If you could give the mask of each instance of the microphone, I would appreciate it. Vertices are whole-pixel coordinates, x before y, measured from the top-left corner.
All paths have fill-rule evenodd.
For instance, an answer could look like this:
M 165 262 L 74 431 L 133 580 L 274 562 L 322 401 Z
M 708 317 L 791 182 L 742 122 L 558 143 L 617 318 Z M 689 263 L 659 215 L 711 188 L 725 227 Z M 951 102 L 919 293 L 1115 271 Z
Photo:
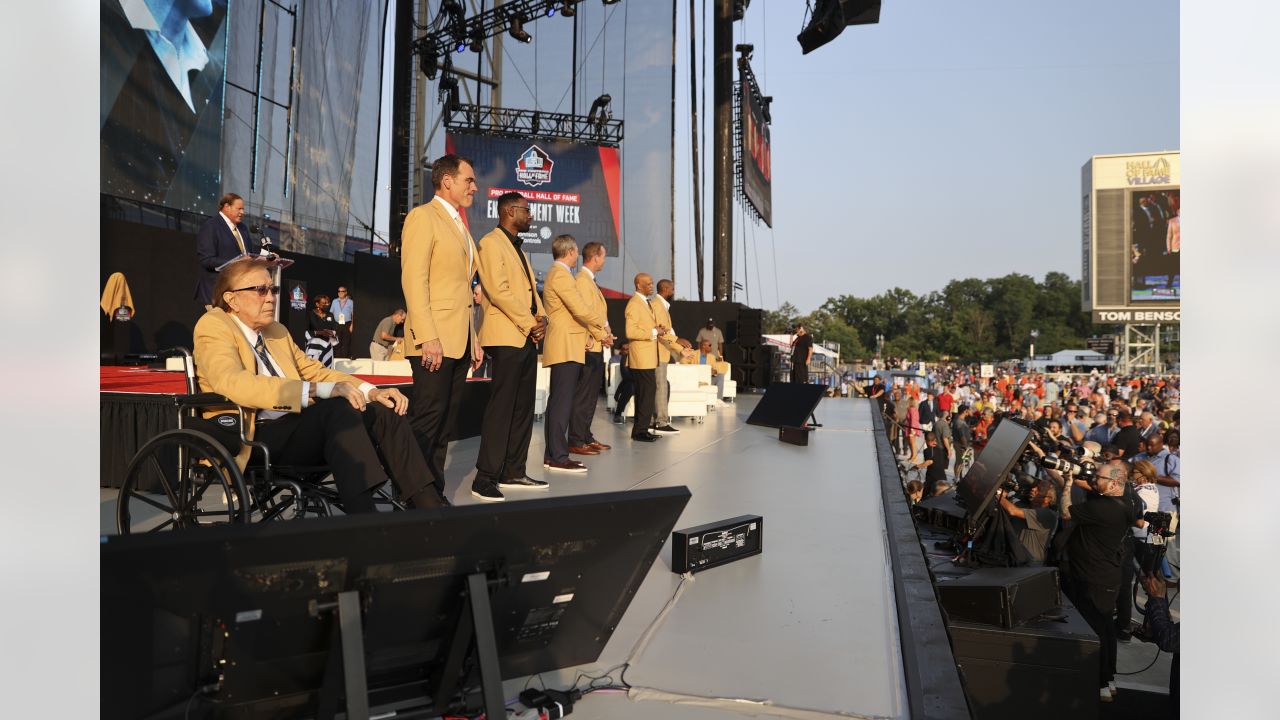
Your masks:
M 250 234 L 259 236 L 259 240 L 262 251 L 265 254 L 272 254 L 272 244 L 270 239 L 262 230 L 258 224 L 254 224 L 250 226 Z

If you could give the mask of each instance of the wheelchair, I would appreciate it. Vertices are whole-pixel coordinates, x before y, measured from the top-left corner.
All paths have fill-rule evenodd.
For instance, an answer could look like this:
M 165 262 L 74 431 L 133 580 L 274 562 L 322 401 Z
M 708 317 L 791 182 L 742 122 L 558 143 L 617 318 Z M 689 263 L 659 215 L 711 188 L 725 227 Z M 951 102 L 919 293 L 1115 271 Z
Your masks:
M 343 509 L 327 466 L 272 465 L 266 444 L 248 439 L 243 422 L 243 408 L 217 393 L 200 393 L 192 355 L 183 347 L 161 352 L 161 356 L 182 356 L 188 394 L 175 397 L 176 429 L 166 430 L 146 442 L 131 459 L 117 497 L 116 514 L 117 533 L 126 534 L 157 532 L 222 524 L 240 524 L 328 516 Z M 405 506 L 388 491 L 389 483 L 375 490 L 374 499 L 378 507 L 402 511 Z M 246 446 L 252 449 L 246 470 L 242 473 L 234 457 Z M 206 419 L 205 412 L 225 411 Z

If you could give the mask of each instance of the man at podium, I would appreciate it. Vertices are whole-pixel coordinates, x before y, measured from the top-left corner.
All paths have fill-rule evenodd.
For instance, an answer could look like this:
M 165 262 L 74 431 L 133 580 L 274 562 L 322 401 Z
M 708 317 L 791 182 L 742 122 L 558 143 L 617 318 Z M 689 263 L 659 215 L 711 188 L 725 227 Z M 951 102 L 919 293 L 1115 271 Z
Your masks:
M 245 213 L 243 198 L 236 193 L 225 193 L 219 201 L 219 212 L 205 222 L 198 232 L 196 240 L 196 252 L 200 268 L 194 297 L 199 304 L 207 308 L 212 302 L 211 295 L 220 268 L 238 257 L 248 255 L 247 244 L 249 233 L 242 221 Z

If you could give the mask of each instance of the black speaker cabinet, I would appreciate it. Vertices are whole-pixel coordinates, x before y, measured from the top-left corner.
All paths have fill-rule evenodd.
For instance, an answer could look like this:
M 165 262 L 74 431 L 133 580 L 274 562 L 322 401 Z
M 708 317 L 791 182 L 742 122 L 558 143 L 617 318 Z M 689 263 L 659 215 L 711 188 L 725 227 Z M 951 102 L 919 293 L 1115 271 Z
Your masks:
M 949 628 L 955 659 L 961 673 L 975 720 L 1025 720 L 1030 717 L 1040 720 L 1095 720 L 1098 716 L 1098 681 L 1100 644 L 1096 636 L 1069 602 L 1056 611 L 1062 620 L 1044 617 L 1008 629 L 964 622 L 949 622 Z
M 1057 570 L 1050 567 L 1019 567 L 1015 568 L 978 568 L 966 576 L 948 580 L 939 577 L 936 586 L 940 603 L 950 620 L 971 622 L 1010 628 L 1059 607 L 1061 600 Z
M 966 512 L 957 502 L 957 494 L 953 492 L 948 492 L 941 495 L 925 499 L 913 506 L 913 515 L 920 521 L 949 531 L 956 532 L 962 530 L 965 524 Z
M 808 427 L 782 426 L 779 430 L 779 439 L 783 442 L 800 446 L 807 446 L 809 443 L 809 435 L 813 429 Z

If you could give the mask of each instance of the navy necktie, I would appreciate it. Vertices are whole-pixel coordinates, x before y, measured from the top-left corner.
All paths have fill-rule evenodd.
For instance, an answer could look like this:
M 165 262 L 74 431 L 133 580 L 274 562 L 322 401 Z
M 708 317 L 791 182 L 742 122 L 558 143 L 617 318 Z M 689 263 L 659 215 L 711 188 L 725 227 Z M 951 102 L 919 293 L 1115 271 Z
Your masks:
M 262 335 L 259 334 L 254 348 L 257 355 L 266 367 L 268 374 L 274 377 L 280 377 L 271 361 L 270 356 L 266 348 Z

